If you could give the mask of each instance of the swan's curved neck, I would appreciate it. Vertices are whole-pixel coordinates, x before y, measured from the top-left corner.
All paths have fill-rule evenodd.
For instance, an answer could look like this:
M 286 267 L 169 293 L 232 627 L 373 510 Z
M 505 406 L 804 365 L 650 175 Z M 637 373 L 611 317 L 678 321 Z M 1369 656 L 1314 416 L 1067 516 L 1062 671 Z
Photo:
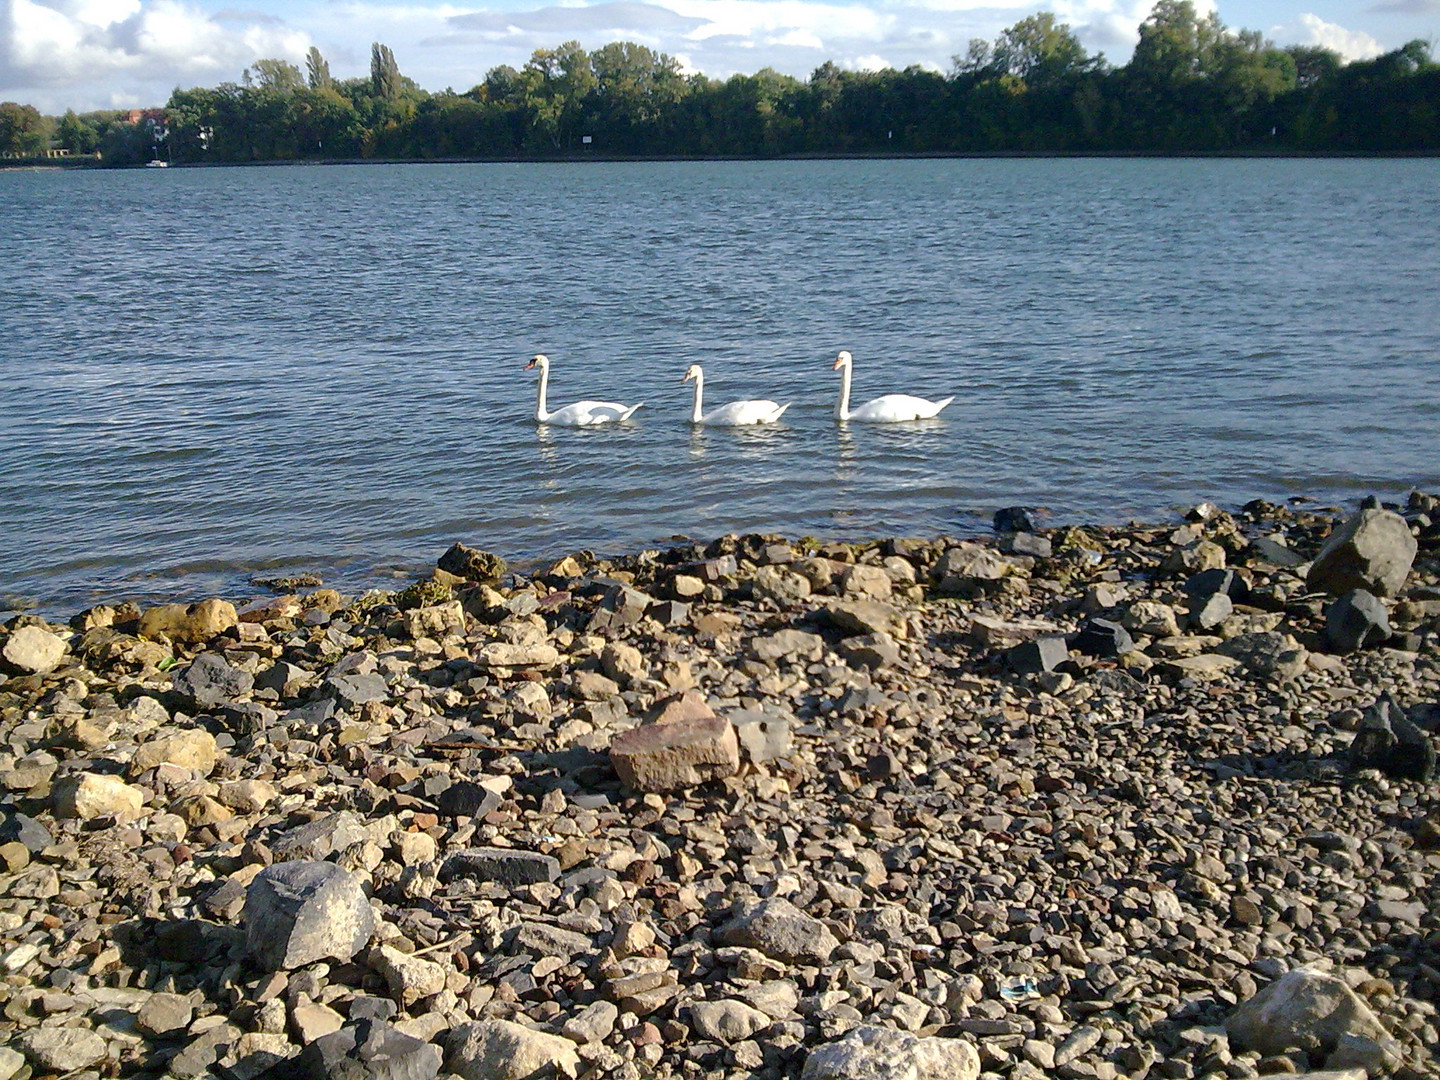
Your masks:
M 849 401 L 851 390 L 851 383 L 852 365 L 847 362 L 841 366 L 842 378 L 840 393 L 835 412 L 836 418 L 843 421 L 848 419 L 850 414 Z
M 537 401 L 536 420 L 543 423 L 550 415 L 546 407 L 548 376 L 548 364 L 540 364 L 539 370 L 538 397 Z
M 695 387 L 694 390 L 694 399 L 692 415 L 692 422 L 699 424 L 702 420 L 703 375 L 697 373 L 694 378 Z

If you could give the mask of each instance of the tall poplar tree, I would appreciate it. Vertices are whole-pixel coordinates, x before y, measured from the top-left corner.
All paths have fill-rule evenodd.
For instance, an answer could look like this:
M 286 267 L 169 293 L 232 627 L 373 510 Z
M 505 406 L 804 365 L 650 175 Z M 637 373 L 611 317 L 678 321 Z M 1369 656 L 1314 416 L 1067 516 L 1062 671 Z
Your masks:
M 310 88 L 314 90 L 326 89 L 334 85 L 328 62 L 313 44 L 308 51 L 306 59 L 307 81 Z
M 372 94 L 377 98 L 388 102 L 398 98 L 401 88 L 401 75 L 394 55 L 389 47 L 377 42 L 372 44 L 371 71 Z

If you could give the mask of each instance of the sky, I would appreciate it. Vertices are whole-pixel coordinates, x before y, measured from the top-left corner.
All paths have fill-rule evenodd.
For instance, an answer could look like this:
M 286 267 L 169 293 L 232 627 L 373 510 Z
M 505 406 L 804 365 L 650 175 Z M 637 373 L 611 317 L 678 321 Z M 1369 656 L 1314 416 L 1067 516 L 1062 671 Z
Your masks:
M 284 58 L 303 68 L 305 52 L 318 46 L 336 78 L 368 75 L 371 42 L 390 46 L 403 73 L 428 91 L 468 90 L 497 65 L 523 66 L 534 50 L 577 39 L 586 49 L 623 39 L 670 54 L 688 71 L 721 78 L 771 67 L 803 79 L 828 59 L 848 70 L 921 67 L 945 72 L 973 38 L 990 39 L 1027 16 L 1046 10 L 1071 27 L 1088 50 L 1118 65 L 1126 61 L 1155 0 L 0 0 L 0 100 L 34 105 L 44 113 L 163 106 L 173 89 L 240 81 L 242 71 L 257 58 Z M 1347 60 L 1369 58 L 1421 37 L 1440 44 L 1440 0 L 1196 0 L 1200 13 L 1216 10 L 1230 29 L 1259 30 L 1278 45 L 1311 44 L 1333 48 Z

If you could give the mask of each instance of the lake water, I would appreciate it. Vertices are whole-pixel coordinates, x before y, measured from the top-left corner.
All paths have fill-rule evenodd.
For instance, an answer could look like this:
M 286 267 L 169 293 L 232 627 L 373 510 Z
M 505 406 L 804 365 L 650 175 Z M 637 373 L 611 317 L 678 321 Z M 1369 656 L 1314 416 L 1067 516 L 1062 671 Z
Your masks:
M 412 575 L 457 539 L 521 560 L 586 548 L 612 552 L 747 529 L 841 537 L 977 532 L 1002 505 L 1044 506 L 1052 522 L 1163 519 L 1188 504 L 1308 495 L 1332 502 L 1440 485 L 1440 160 L 1109 160 L 1089 159 L 316 167 L 106 172 L 0 171 L 0 608 L 30 603 L 63 615 L 100 600 L 247 595 L 249 577 L 312 570 L 348 590 Z M 834 354 L 854 352 L 856 401 L 894 390 L 957 399 L 936 422 L 836 426 Z M 646 405 L 620 429 L 536 430 L 534 373 L 521 368 L 537 350 L 552 356 L 551 408 L 585 396 Z M 708 405 L 748 396 L 795 402 L 775 429 L 689 431 L 685 368 L 704 363 Z

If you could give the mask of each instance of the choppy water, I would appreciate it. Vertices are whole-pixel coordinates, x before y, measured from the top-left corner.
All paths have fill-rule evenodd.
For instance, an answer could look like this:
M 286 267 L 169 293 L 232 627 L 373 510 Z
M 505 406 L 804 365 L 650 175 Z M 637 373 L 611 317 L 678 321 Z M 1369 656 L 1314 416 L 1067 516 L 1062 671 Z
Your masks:
M 846 537 L 973 531 L 1000 505 L 1047 506 L 1058 521 L 1164 516 L 1183 504 L 1305 494 L 1332 501 L 1440 484 L 1440 165 L 1439 161 L 965 160 L 958 161 L 399 166 L 0 173 L 0 609 L 23 599 L 64 614 L 101 599 L 244 594 L 251 574 L 315 570 L 348 589 L 429 563 L 456 538 L 519 559 L 756 529 Z M 938 421 L 885 427 L 834 424 L 834 353 L 853 350 L 857 401 L 891 390 L 957 398 Z M 536 350 L 553 357 L 551 407 L 585 396 L 647 404 L 624 429 L 536 430 L 533 376 L 520 368 Z M 704 363 L 708 404 L 758 396 L 796 403 L 776 429 L 690 433 L 685 367 Z

